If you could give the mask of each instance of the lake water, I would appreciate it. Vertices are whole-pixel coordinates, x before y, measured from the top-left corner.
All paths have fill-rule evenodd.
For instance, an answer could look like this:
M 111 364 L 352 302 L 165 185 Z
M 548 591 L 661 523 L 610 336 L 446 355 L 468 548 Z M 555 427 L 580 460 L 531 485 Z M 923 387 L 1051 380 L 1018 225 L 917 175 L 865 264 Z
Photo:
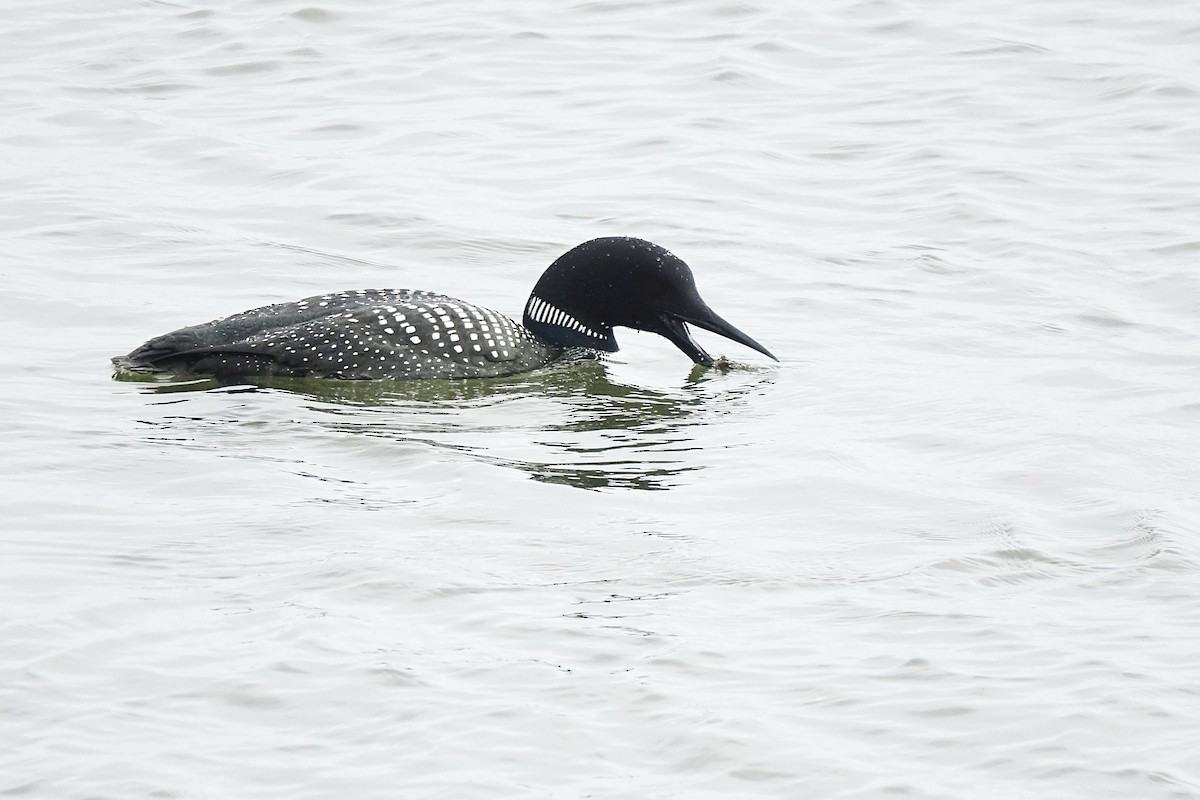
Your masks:
M 1200 23 L 1194 2 L 731 2 L 137 2 L 49 2 L 10 7 L 0 37 L 0 322 L 5 340 L 0 499 L 0 796 L 43 798 L 1192 798 L 1200 797 Z M 702 332 L 701 343 L 746 365 L 728 373 L 698 371 L 665 339 L 623 330 L 614 358 L 498 381 L 441 385 L 190 386 L 113 381 L 108 359 L 164 331 L 271 302 L 342 289 L 392 287 L 436 290 L 517 315 L 542 268 L 573 244 L 601 235 L 641 235 L 688 260 L 710 305 L 782 358 L 780 364 Z

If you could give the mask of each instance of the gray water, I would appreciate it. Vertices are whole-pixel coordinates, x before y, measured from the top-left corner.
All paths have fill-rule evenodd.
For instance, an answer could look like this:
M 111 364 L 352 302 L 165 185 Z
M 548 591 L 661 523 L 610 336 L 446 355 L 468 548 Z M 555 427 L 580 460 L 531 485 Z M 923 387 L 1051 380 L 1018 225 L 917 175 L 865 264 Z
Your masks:
M 1194 798 L 1200 795 L 1200 19 L 1195 2 L 540 2 L 50 2 L 10 5 L 0 32 L 0 323 L 3 327 L 0 577 L 0 796 L 40 798 Z M 445 385 L 180 385 L 113 381 L 108 360 L 158 333 L 267 303 L 349 288 L 433 289 L 517 315 L 542 268 L 580 240 L 619 233 L 656 240 L 689 262 L 710 305 L 782 357 L 779 364 L 702 332 L 702 344 L 745 365 L 727 373 L 698 371 L 664 339 L 622 330 L 614 358 L 500 381 Z

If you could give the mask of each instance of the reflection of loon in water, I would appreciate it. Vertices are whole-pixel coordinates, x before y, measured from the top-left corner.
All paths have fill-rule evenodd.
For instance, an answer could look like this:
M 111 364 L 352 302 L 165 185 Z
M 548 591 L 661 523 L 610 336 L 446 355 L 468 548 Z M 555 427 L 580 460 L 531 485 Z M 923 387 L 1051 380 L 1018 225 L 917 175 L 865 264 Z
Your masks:
M 323 425 L 345 433 L 409 442 L 418 440 L 434 448 L 525 473 L 536 481 L 590 489 L 666 490 L 679 484 L 685 474 L 706 469 L 706 425 L 771 384 L 773 371 L 745 370 L 727 376 L 696 368 L 683 387 L 660 389 L 615 382 L 603 361 L 577 362 L 532 374 L 517 382 L 424 382 L 422 390 L 442 390 L 441 404 L 448 413 L 430 415 L 429 391 L 414 392 L 418 384 L 393 383 L 385 391 L 387 410 L 400 415 L 374 414 L 364 419 L 351 412 Z M 383 383 L 309 382 L 331 390 L 389 386 Z M 504 411 L 507 403 L 539 403 L 537 413 L 516 415 Z M 497 422 L 516 436 L 504 438 L 506 446 L 495 446 Z M 487 446 L 476 446 L 484 429 Z
M 264 307 L 158 336 L 113 362 L 123 370 L 211 375 L 224 378 L 252 376 L 316 377 L 359 380 L 499 377 L 526 372 L 550 364 L 572 350 L 617 351 L 614 325 L 658 333 L 671 341 L 700 366 L 713 366 L 713 360 L 693 339 L 686 324 L 696 325 L 775 358 L 767 349 L 714 313 L 699 295 L 689 266 L 664 248 L 637 238 L 611 237 L 584 242 L 557 259 L 541 276 L 526 303 L 522 326 L 492 310 L 431 292 L 407 290 L 364 290 L 325 295 Z
M 729 376 L 696 367 L 684 386 L 664 390 L 614 382 L 606 364 L 596 359 L 570 362 L 504 381 L 329 381 L 289 378 L 261 378 L 248 385 L 223 386 L 221 381 L 208 380 L 186 384 L 148 383 L 148 391 L 182 398 L 189 393 L 281 391 L 304 398 L 302 417 L 277 420 L 277 425 L 402 445 L 418 445 L 435 461 L 474 461 L 518 471 L 537 481 L 590 489 L 664 490 L 679 484 L 685 474 L 707 468 L 707 424 L 771 385 L 773 371 L 743 370 Z M 151 423 L 154 438 L 164 442 L 208 440 L 215 430 L 245 422 L 243 413 L 230 405 L 226 412 L 195 417 L 176 413 Z M 314 466 L 307 471 L 315 476 L 321 468 Z M 174 403 L 161 408 L 181 409 Z

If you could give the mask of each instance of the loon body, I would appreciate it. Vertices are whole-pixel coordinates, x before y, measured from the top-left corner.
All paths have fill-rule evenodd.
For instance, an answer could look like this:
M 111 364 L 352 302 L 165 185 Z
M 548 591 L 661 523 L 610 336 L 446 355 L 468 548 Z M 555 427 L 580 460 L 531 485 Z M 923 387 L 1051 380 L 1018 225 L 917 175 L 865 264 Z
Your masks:
M 512 375 L 547 365 L 575 347 L 614 353 L 618 348 L 612 327 L 623 326 L 657 333 L 669 339 L 697 364 L 711 366 L 714 360 L 693 340 L 685 323 L 692 323 L 775 358 L 767 349 L 719 317 L 700 298 L 689 266 L 664 248 L 643 239 L 608 237 L 584 242 L 557 259 L 541 276 L 527 301 L 521 325 L 498 312 L 436 293 L 410 290 L 358 290 L 318 296 L 259 308 L 155 337 L 114 363 L 131 370 L 203 374 L 228 377 L 265 375 L 346 379 L 456 379 Z

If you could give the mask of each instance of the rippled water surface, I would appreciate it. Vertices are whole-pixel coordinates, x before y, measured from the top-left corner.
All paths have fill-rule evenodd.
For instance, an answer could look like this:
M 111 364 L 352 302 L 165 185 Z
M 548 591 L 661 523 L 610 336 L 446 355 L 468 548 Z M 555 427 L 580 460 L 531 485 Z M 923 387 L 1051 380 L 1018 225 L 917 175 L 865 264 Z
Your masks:
M 581 2 L 114 2 L 17 4 L 0 30 L 0 321 L 5 339 L 0 498 L 0 796 L 43 798 L 1197 798 L 1200 794 L 1200 24 L 1194 2 Z M 703 344 L 745 364 L 732 372 L 698 371 L 664 339 L 622 330 L 616 357 L 504 380 L 435 386 L 290 382 L 255 387 L 114 382 L 107 360 L 158 333 L 258 305 L 344 288 L 433 289 L 516 314 L 543 267 L 576 242 L 616 233 L 647 237 L 687 259 L 712 307 L 781 356 L 780 364 L 701 332 Z

